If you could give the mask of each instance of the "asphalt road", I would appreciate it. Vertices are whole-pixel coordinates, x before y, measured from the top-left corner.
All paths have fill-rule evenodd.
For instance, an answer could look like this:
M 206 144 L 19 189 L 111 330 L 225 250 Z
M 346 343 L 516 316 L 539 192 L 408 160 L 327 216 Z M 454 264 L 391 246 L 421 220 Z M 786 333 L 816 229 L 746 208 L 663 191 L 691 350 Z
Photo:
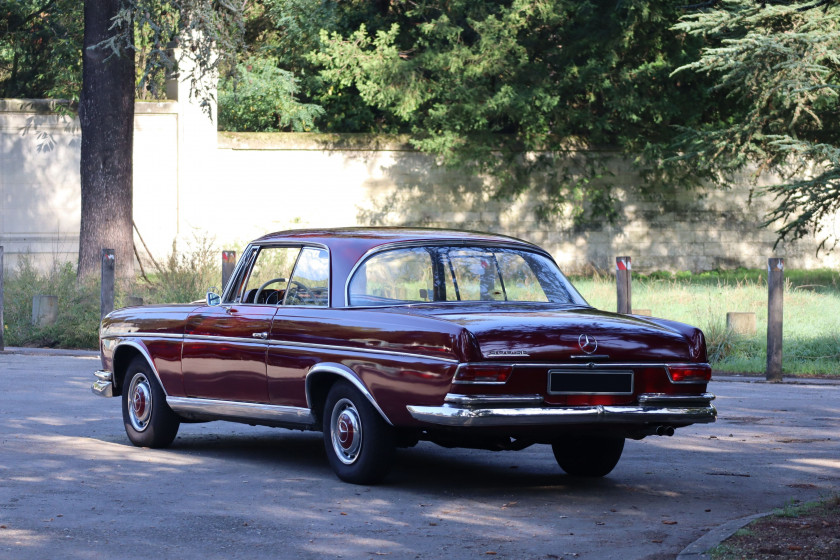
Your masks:
M 628 442 L 622 460 L 610 476 L 597 480 L 577 480 L 561 473 L 547 445 L 516 452 L 449 450 L 426 444 L 398 452 L 393 472 L 381 487 L 352 486 L 339 481 L 327 466 L 320 434 L 220 423 L 183 425 L 174 446 L 164 451 L 131 447 L 123 431 L 118 399 L 103 399 L 89 392 L 97 358 L 0 353 L 0 559 L 267 558 L 420 558 L 672 559 L 693 541 L 724 522 L 783 506 L 794 500 L 809 500 L 840 491 L 840 385 L 712 382 L 709 389 L 718 395 L 719 422 L 677 430 L 677 435 Z

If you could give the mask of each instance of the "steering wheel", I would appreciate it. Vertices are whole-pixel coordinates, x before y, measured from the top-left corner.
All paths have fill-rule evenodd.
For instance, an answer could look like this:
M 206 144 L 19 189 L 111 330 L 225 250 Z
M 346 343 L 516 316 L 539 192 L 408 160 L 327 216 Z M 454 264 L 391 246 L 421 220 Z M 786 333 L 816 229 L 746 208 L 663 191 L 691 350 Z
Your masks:
M 259 303 L 259 298 L 264 289 L 269 285 L 276 282 L 287 282 L 286 278 L 279 277 L 269 280 L 261 285 L 257 290 L 254 299 L 254 303 Z M 298 287 L 297 292 L 291 297 L 301 298 L 296 293 L 300 292 L 307 295 L 301 297 L 308 297 L 310 293 L 310 289 L 304 284 L 296 280 L 290 280 L 289 283 Z
M 308 286 L 296 280 L 291 280 L 289 284 L 295 285 L 298 289 L 288 289 L 286 294 L 285 303 L 293 305 L 300 303 L 305 303 L 305 300 L 312 300 L 312 292 Z
M 281 277 L 282 278 L 276 278 L 269 280 L 261 285 L 257 290 L 253 300 L 255 304 L 259 303 L 259 298 L 264 289 L 270 284 L 277 282 L 286 282 L 286 279 Z

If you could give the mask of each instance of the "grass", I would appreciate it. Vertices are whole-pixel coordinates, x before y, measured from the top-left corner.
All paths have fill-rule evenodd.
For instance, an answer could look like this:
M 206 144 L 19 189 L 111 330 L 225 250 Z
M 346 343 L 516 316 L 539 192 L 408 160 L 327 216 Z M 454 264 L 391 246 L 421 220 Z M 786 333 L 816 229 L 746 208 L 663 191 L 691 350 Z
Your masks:
M 649 309 L 653 316 L 685 322 L 700 327 L 706 335 L 710 361 L 716 370 L 735 373 L 763 373 L 766 367 L 767 294 L 766 273 L 755 269 L 693 275 L 660 273 L 648 276 L 634 275 L 632 286 L 633 309 Z M 783 370 L 786 375 L 840 375 L 840 273 L 832 270 L 797 271 L 786 271 L 784 311 Z M 613 277 L 586 277 L 573 280 L 580 292 L 596 308 L 616 310 L 616 293 Z M 726 330 L 726 313 L 732 311 L 756 313 L 757 330 L 754 336 L 737 335 Z
M 767 303 L 766 270 L 741 270 L 723 272 L 634 275 L 632 286 L 633 309 L 650 309 L 653 316 L 685 322 L 702 328 L 706 335 L 710 362 L 717 371 L 739 373 L 763 373 L 766 366 L 766 337 Z M 38 272 L 28 259 L 22 257 L 15 272 L 5 274 L 5 345 L 10 346 L 30 346 L 76 348 L 96 348 L 99 316 L 99 279 L 78 283 L 72 264 L 56 265 L 46 273 Z M 783 371 L 787 375 L 840 375 L 840 272 L 832 270 L 788 270 L 786 274 L 784 313 Z M 146 278 L 118 287 L 116 306 L 121 307 L 129 296 L 141 296 L 146 304 L 181 302 L 203 299 L 206 288 L 219 285 L 221 276 L 220 252 L 210 240 L 196 239 L 184 251 L 175 246 L 164 262 L 145 264 Z M 572 279 L 574 284 L 590 303 L 599 309 L 616 309 L 616 290 L 612 276 L 591 276 Z M 56 325 L 40 327 L 31 324 L 32 299 L 35 294 L 59 295 L 59 316 Z M 756 313 L 757 331 L 755 336 L 740 336 L 726 330 L 725 319 L 727 311 L 747 311 Z

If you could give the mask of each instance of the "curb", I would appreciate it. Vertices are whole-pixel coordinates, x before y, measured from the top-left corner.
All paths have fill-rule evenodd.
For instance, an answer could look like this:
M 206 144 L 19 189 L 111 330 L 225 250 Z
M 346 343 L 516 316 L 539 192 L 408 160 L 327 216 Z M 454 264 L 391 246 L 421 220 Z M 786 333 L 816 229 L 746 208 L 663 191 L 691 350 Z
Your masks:
M 801 385 L 840 385 L 840 378 L 833 379 L 829 378 L 794 377 L 788 376 L 783 378 L 782 382 L 769 382 L 762 376 L 738 375 L 719 375 L 713 374 L 711 381 L 716 382 L 726 382 L 761 384 L 784 385 L 792 384 Z
M 740 529 L 753 521 L 773 514 L 774 512 L 765 512 L 730 521 L 714 528 L 701 537 L 690 544 L 677 555 L 676 560 L 705 560 L 710 557 L 705 553 L 731 536 Z
M 0 351 L 0 355 L 5 354 L 33 355 L 46 356 L 59 356 L 82 357 L 99 357 L 100 354 L 98 350 L 63 349 L 47 348 L 8 347 Z

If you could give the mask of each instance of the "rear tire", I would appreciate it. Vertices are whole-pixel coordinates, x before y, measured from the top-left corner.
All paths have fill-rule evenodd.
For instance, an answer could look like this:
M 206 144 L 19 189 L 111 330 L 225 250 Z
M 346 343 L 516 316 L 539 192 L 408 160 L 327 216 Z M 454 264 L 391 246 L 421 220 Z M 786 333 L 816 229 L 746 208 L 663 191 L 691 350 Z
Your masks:
M 141 447 L 160 448 L 169 446 L 175 438 L 180 425 L 180 419 L 166 403 L 166 396 L 159 384 L 151 367 L 145 359 L 137 357 L 130 363 L 125 378 L 122 394 L 122 410 L 125 429 L 129 439 L 135 446 Z
M 623 437 L 572 436 L 568 436 L 553 442 L 552 448 L 558 464 L 568 475 L 586 477 L 603 477 L 610 473 L 617 464 L 622 454 L 625 441 Z
M 354 387 L 346 381 L 338 381 L 332 387 L 327 396 L 323 414 L 323 437 L 328 460 L 336 475 L 343 481 L 356 484 L 376 484 L 385 477 L 391 465 L 395 449 L 393 430 L 368 400 Z

